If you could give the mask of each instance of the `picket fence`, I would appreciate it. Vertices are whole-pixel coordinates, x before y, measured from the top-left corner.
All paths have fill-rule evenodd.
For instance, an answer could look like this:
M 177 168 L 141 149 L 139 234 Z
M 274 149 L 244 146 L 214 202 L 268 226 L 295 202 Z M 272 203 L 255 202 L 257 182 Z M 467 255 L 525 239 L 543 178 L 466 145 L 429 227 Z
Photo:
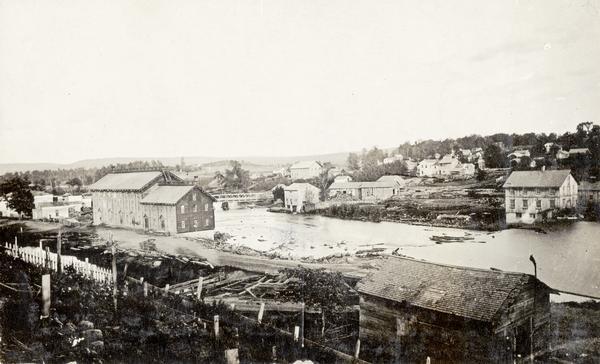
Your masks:
M 16 244 L 5 243 L 4 248 L 6 253 L 11 256 L 17 258 L 34 265 L 50 269 L 54 271 L 58 271 L 58 254 L 43 249 L 39 247 L 20 247 Z M 84 262 L 73 256 L 65 255 L 61 255 L 60 262 L 63 272 L 66 267 L 71 267 L 77 272 L 88 278 L 101 283 L 112 284 L 112 272 L 108 269 L 103 268 L 89 262 L 87 257 Z

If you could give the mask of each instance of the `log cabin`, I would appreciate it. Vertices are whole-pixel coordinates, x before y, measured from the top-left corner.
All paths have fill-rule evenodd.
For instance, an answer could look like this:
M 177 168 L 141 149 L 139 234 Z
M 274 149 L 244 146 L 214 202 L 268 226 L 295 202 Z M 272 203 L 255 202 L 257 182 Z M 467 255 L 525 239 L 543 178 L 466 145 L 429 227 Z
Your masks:
M 426 362 L 428 356 L 432 362 L 510 362 L 529 356 L 531 350 L 535 351 L 546 349 L 550 314 L 549 294 L 555 292 L 545 284 L 528 274 L 454 266 L 427 262 L 409 258 L 390 256 L 382 264 L 382 268 L 359 281 L 356 287 L 360 297 L 360 322 L 361 358 L 375 362 Z M 534 343 L 531 347 L 531 335 Z

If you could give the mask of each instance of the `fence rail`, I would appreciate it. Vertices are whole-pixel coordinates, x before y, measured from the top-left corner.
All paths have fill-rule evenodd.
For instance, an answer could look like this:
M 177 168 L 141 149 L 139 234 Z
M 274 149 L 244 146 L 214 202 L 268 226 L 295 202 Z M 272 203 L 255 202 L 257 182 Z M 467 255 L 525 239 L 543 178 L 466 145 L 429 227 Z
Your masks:
M 22 260 L 33 265 L 50 269 L 57 272 L 59 263 L 58 254 L 38 247 L 20 247 L 16 244 L 5 243 L 4 248 L 8 255 Z M 112 272 L 108 269 L 103 268 L 89 262 L 87 258 L 83 262 L 74 256 L 65 255 L 61 255 L 60 259 L 61 271 L 68 267 L 72 267 L 77 272 L 96 282 L 108 284 L 112 283 Z

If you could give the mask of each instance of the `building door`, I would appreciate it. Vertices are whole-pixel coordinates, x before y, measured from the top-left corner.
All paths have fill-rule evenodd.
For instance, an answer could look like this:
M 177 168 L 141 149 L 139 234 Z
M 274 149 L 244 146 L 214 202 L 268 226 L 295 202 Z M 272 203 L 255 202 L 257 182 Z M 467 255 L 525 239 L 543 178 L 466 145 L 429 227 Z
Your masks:
M 526 358 L 530 353 L 530 325 L 528 320 L 527 323 L 521 325 L 515 328 L 515 334 L 514 336 L 515 342 L 514 349 L 515 347 L 514 356 L 516 358 Z
M 145 214 L 144 217 L 144 229 L 147 229 L 145 230 L 149 229 L 149 219 Z

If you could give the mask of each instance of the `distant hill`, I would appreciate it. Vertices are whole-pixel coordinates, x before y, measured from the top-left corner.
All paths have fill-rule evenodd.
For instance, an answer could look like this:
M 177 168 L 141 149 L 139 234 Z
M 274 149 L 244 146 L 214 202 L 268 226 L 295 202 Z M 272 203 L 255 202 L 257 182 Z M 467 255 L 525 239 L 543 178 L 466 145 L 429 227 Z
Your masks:
M 185 164 L 189 166 L 196 165 L 203 167 L 208 167 L 212 170 L 217 170 L 221 168 L 228 168 L 230 160 L 237 160 L 242 161 L 243 168 L 253 171 L 267 171 L 299 161 L 315 160 L 324 162 L 328 162 L 341 167 L 345 165 L 349 152 L 336 153 L 316 155 L 283 157 L 256 156 L 250 157 L 233 157 L 229 158 L 196 156 L 184 156 Z M 11 172 L 22 172 L 35 170 L 60 169 L 93 168 L 99 168 L 113 164 L 122 164 L 137 161 L 148 161 L 157 160 L 167 166 L 174 166 L 180 164 L 180 157 L 171 157 L 167 158 L 153 157 L 123 157 L 119 158 L 110 158 L 88 159 L 66 164 L 52 163 L 18 163 L 0 164 L 0 174 Z

